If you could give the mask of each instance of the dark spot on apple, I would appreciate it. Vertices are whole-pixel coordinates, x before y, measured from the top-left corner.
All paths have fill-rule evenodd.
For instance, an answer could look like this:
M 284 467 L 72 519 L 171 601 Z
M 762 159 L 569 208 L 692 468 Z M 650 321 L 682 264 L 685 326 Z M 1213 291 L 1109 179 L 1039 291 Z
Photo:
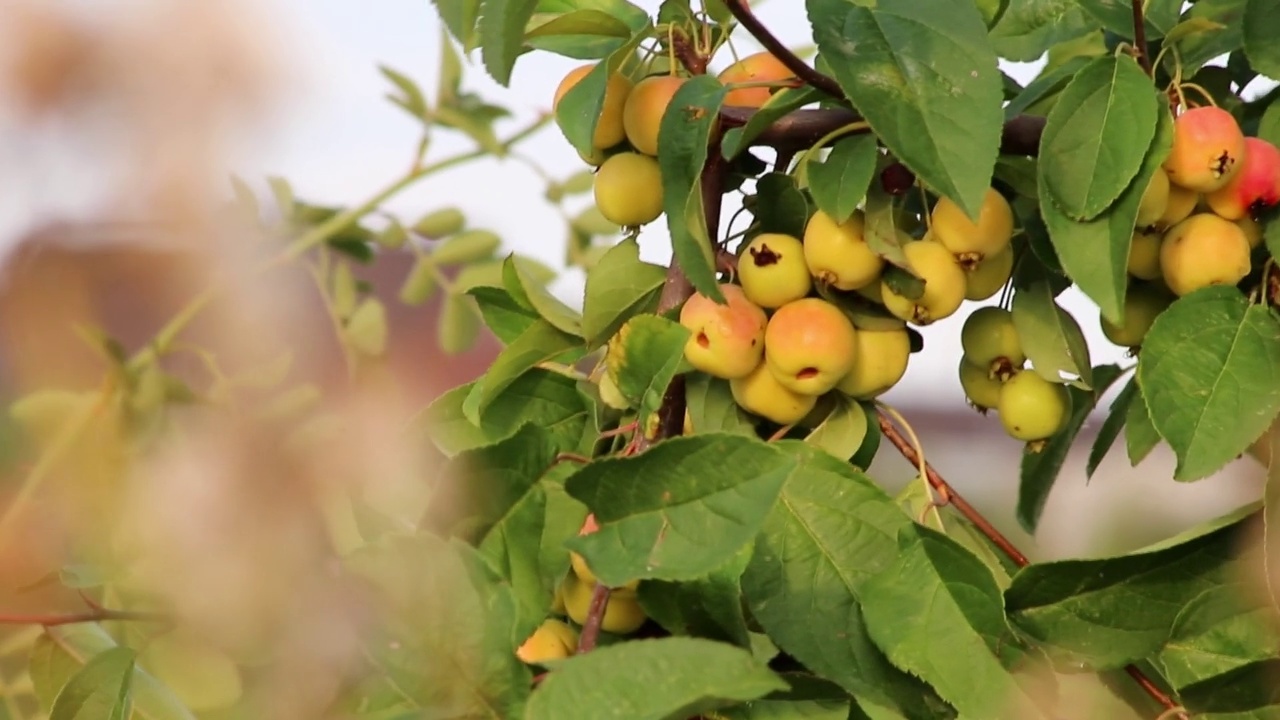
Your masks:
M 796 374 L 796 380 L 805 380 L 817 377 L 820 371 L 815 367 L 806 367 Z
M 781 255 L 770 249 L 767 244 L 763 244 L 758 248 L 751 248 L 749 251 L 754 263 L 757 267 L 761 267 L 776 264 L 781 260 Z
M 705 332 L 699 332 L 696 338 L 696 342 L 700 347 L 704 348 L 708 348 L 710 344 L 708 336 Z

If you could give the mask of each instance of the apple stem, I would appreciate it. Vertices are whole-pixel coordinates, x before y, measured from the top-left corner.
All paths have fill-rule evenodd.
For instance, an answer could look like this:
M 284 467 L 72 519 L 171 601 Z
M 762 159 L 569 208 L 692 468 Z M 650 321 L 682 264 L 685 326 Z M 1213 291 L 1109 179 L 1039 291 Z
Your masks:
M 935 489 L 968 520 L 995 546 L 1020 568 L 1029 565 L 1029 559 L 988 520 L 962 497 L 929 463 L 921 461 L 915 448 L 882 410 L 878 414 L 879 426 L 884 437 L 888 439 L 905 459 L 913 465 L 923 465 L 924 475 L 929 484 Z M 1170 711 L 1176 711 L 1178 705 L 1135 665 L 1128 665 L 1124 669 L 1151 698 Z

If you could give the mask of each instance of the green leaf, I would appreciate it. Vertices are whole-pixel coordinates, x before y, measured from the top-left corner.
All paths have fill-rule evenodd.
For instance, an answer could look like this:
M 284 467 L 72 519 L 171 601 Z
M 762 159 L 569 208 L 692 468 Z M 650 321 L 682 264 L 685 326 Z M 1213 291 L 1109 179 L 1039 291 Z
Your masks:
M 1181 58 L 1184 78 L 1193 75 L 1208 61 L 1241 48 L 1243 43 L 1243 31 L 1247 0 L 1200 0 L 1194 4 L 1185 16 L 1186 20 L 1204 19 L 1222 26 L 1221 31 L 1196 33 L 1183 38 L 1175 44 Z
M 445 26 L 456 39 L 468 50 L 474 47 L 477 31 L 477 20 L 479 16 L 481 0 L 431 0 L 435 6 Z
M 480 320 L 471 298 L 450 293 L 445 296 L 440 307 L 440 313 L 437 321 L 438 339 L 441 349 L 447 354 L 457 354 L 467 351 L 474 345 L 480 331 Z
M 972 217 L 976 217 L 990 182 L 998 150 L 1003 119 L 1001 77 L 983 18 L 972 2 L 965 0 L 934 2 L 925 7 L 912 0 L 880 0 L 873 7 L 853 6 L 843 0 L 808 0 L 809 16 L 820 52 L 830 66 L 837 81 L 889 150 L 919 177 L 940 194 L 952 199 Z
M 389 535 L 346 556 L 343 569 L 355 580 L 371 585 L 379 601 L 375 641 L 366 644 L 371 657 L 404 697 L 442 717 L 503 719 L 520 716 L 531 685 L 531 673 L 515 656 L 516 647 L 533 628 L 517 620 L 515 600 L 509 589 L 493 576 L 480 556 L 470 547 L 422 533 L 414 536 Z
M 991 32 L 991 42 L 999 56 L 1012 61 L 1027 62 L 1037 59 L 1053 46 L 1082 36 L 1094 31 L 1097 25 L 1076 0 L 1014 0 Z
M 46 634 L 41 634 L 32 646 L 28 668 L 34 695 L 38 701 L 41 709 L 47 713 L 52 707 L 58 693 L 81 667 L 82 663 Z
M 380 357 L 385 353 L 388 339 L 388 324 L 385 307 L 377 297 L 365 298 L 348 319 L 344 328 L 344 339 L 353 350 L 366 357 Z
M 545 283 L 538 280 L 513 254 L 505 260 L 503 271 L 503 285 L 517 301 L 532 309 L 544 320 L 562 332 L 579 337 L 582 337 L 581 317 L 579 313 L 554 296 L 546 287 Z
M 470 288 L 465 292 L 475 299 L 487 327 L 505 344 L 510 345 L 540 319 L 533 311 L 523 306 L 505 289 L 483 285 Z
M 652 580 L 641 584 L 636 595 L 646 612 L 672 634 L 702 637 L 733 643 L 745 649 L 751 649 L 752 641 L 741 599 L 741 577 L 752 555 L 753 546 L 747 543 L 730 561 L 701 578 L 681 583 Z
M 50 713 L 50 720 L 125 720 L 131 714 L 130 691 L 136 654 L 132 649 L 117 646 L 94 657 L 77 672 L 57 694 Z
M 432 259 L 438 266 L 461 265 L 491 258 L 496 250 L 501 246 L 501 238 L 491 230 L 475 229 L 453 235 L 435 247 L 430 255 Z
M 834 681 L 850 693 L 897 710 L 909 718 L 955 717 L 924 683 L 895 668 L 870 640 L 860 605 L 868 581 L 894 560 L 898 553 L 896 534 L 911 521 L 882 490 L 862 473 L 831 456 L 792 440 L 777 444 L 796 455 L 801 463 L 788 479 L 756 542 L 755 552 L 743 578 L 743 589 L 753 616 L 779 647 L 811 670 Z
M 686 406 L 694 433 L 702 434 L 722 432 L 756 437 L 755 427 L 751 419 L 733 399 L 728 382 L 702 373 L 695 373 L 686 376 Z
M 404 305 L 415 306 L 424 304 L 434 295 L 437 288 L 436 276 L 437 270 L 429 256 L 423 256 L 416 259 L 401 285 L 398 294 L 398 298 Z
M 1124 0 L 1080 0 L 1080 5 L 1107 29 L 1127 39 L 1132 39 L 1134 35 L 1134 26 L 1132 4 Z M 1160 38 L 1177 25 L 1183 4 L 1182 0 L 1150 0 L 1143 4 L 1146 36 L 1150 40 Z
M 748 652 L 734 646 L 702 639 L 670 637 L 659 639 L 637 640 L 601 648 L 587 654 L 577 655 L 562 663 L 541 684 L 529 701 L 524 720 L 564 720 L 570 708 L 595 708 L 607 715 L 630 720 L 662 720 L 688 717 L 736 703 L 754 699 L 787 687 L 786 683 Z
M 648 14 L 627 3 L 617 3 L 636 11 L 626 21 L 602 9 L 584 8 L 560 14 L 536 14 L 525 36 L 525 41 L 530 47 L 580 59 L 595 59 L 605 57 L 619 48 L 636 32 L 642 29 L 648 21 Z
M 1273 610 L 1262 604 L 1249 601 L 1254 592 L 1253 586 L 1238 583 L 1230 583 L 1211 588 L 1191 600 L 1179 613 L 1171 630 L 1169 641 L 1156 659 L 1163 675 L 1176 690 L 1241 669 L 1252 663 L 1270 660 L 1280 660 L 1280 640 L 1271 621 Z
M 1010 717 L 1024 718 L 1047 717 L 1031 700 L 1002 659 L 1017 643 L 1001 611 L 1001 593 L 990 571 L 981 561 L 943 534 L 918 525 L 902 528 L 898 535 L 899 555 L 866 584 L 862 605 L 871 637 L 896 665 L 929 683 L 940 695 L 963 715 L 985 718 Z
M 1075 57 L 1055 68 L 1047 69 L 1021 91 L 1005 108 L 1005 118 L 1012 118 L 1023 113 L 1031 106 L 1047 97 L 1060 92 L 1081 69 L 1090 64 L 1091 57 Z
M 732 128 L 725 132 L 722 142 L 721 152 L 725 159 L 731 160 L 743 153 L 758 136 L 781 118 L 823 97 L 821 92 L 809 86 L 798 88 L 784 88 L 774 93 L 767 102 L 752 114 L 744 126 Z
M 1098 304 L 1104 317 L 1116 323 L 1122 322 L 1124 300 L 1127 287 L 1127 261 L 1141 196 L 1154 173 L 1164 161 L 1172 141 L 1173 119 L 1169 112 L 1161 111 L 1155 138 L 1147 152 L 1139 172 L 1117 201 L 1106 212 L 1090 221 L 1078 222 L 1063 213 L 1050 194 L 1043 178 L 1039 184 L 1040 208 L 1054 248 L 1065 271 L 1087 296 Z
M 638 32 L 628 41 L 600 62 L 565 94 L 555 109 L 556 121 L 565 137 L 574 148 L 584 155 L 592 154 L 596 126 L 602 114 L 608 78 L 615 72 L 619 72 L 624 62 L 634 59 L 634 53 L 640 42 L 648 37 L 647 29 Z
M 810 162 L 807 170 L 809 189 L 819 209 L 840 223 L 846 221 L 866 195 L 874 174 L 879 154 L 875 137 L 868 134 L 846 137 L 835 144 L 824 162 Z
M 703 204 L 701 174 L 706 160 L 711 134 L 716 127 L 718 114 L 728 89 L 713 76 L 697 76 L 682 84 L 673 97 L 662 119 L 659 132 L 659 160 L 663 181 L 664 203 L 675 258 L 696 290 L 719 303 L 724 301 L 714 270 L 714 262 Z
M 1017 509 L 1017 518 L 1022 528 L 1030 533 L 1034 533 L 1050 492 L 1058 477 L 1077 436 L 1100 398 L 1121 373 L 1117 365 L 1105 365 L 1094 368 L 1095 387 L 1092 392 L 1073 387 L 1068 388 L 1071 406 L 1071 414 L 1064 428 L 1055 435 L 1039 450 L 1025 449 L 1020 470 L 1020 482 Z
M 1055 301 L 1053 289 L 1047 280 L 1037 280 L 1016 289 L 1013 300 L 1012 317 L 1023 350 L 1032 363 L 1036 373 L 1053 382 L 1064 382 L 1063 374 L 1080 378 L 1074 384 L 1086 390 L 1093 385 L 1090 355 L 1087 342 L 1079 325 L 1073 316 L 1061 308 Z
M 1124 428 L 1129 409 L 1138 392 L 1136 378 L 1130 380 L 1112 402 L 1106 418 L 1101 426 L 1090 451 L 1086 467 L 1087 476 L 1091 478 Z
M 638 407 L 638 414 L 641 419 L 658 410 L 668 386 L 682 364 L 685 346 L 690 336 L 690 330 L 661 316 L 645 314 L 633 317 L 621 328 L 615 341 L 610 344 L 608 362 L 611 375 L 624 397 Z
M 513 68 L 522 51 L 524 30 L 537 6 L 537 0 L 483 0 L 478 27 L 481 45 L 481 53 L 485 68 L 492 78 L 505 87 L 509 86 Z
M 1256 136 L 1274 144 L 1280 141 L 1280 99 L 1273 99 L 1268 104 L 1259 123 Z M 1274 250 L 1269 244 L 1269 249 L 1275 254 Z M 1268 228 L 1276 223 L 1268 223 Z
M 608 250 L 587 275 L 583 307 L 582 332 L 590 348 L 598 347 L 611 338 L 632 315 L 653 310 L 666 275 L 665 268 L 640 261 L 638 242 L 633 238 L 626 238 Z
M 587 424 L 588 409 L 573 379 L 549 370 L 534 369 L 516 379 L 506 390 L 493 400 L 489 410 L 478 427 L 464 416 L 463 404 L 475 384 L 462 385 L 440 396 L 423 413 L 419 419 L 421 432 L 445 455 L 451 457 L 468 450 L 500 441 L 508 437 L 526 423 L 532 423 L 545 428 L 553 435 L 557 448 L 568 449 L 575 447 Z
M 1280 322 L 1265 306 L 1253 305 L 1233 286 L 1210 286 L 1178 299 L 1156 318 L 1144 341 L 1138 365 L 1138 378 L 1155 428 L 1178 455 L 1174 480 L 1191 481 L 1204 478 L 1234 459 L 1262 434 L 1280 412 Z
M 868 428 L 868 414 L 864 406 L 857 402 L 844 398 L 838 398 L 831 412 L 805 439 L 806 443 L 823 450 L 837 458 L 847 460 L 855 454 L 866 439 Z
M 1274 40 L 1280 36 L 1280 0 L 1247 0 L 1242 24 L 1244 49 L 1250 64 L 1257 72 L 1272 78 L 1280 77 L 1280 49 Z
M 134 715 L 142 720 L 195 720 L 195 715 L 182 704 L 174 694 L 151 675 L 134 665 L 129 687 L 130 699 Z M 45 628 L 46 636 L 56 644 L 61 652 L 56 654 L 58 665 L 65 670 L 66 657 L 85 665 L 103 654 L 119 648 L 115 640 L 98 624 L 79 624 Z M 58 676 L 50 673 L 47 679 L 54 679 Z
M 809 204 L 805 196 L 800 190 L 794 176 L 779 172 L 770 172 L 757 179 L 757 202 L 755 214 L 761 232 L 786 234 L 801 239 L 810 214 Z
M 543 362 L 551 360 L 578 346 L 578 339 L 557 329 L 545 320 L 539 319 L 499 353 L 484 376 L 477 382 L 464 405 L 464 413 L 474 424 L 479 425 L 489 405 L 521 375 Z
M 1129 408 L 1125 421 L 1126 449 L 1131 465 L 1136 466 L 1157 446 L 1162 439 L 1153 424 L 1136 374 L 1132 384 L 1135 389 L 1134 399 Z
M 1246 513 L 1256 514 L 1256 504 L 1164 542 L 1126 555 L 1091 560 L 1068 560 L 1030 565 L 1017 573 L 1010 588 L 1005 593 L 1005 604 L 1011 620 L 1021 631 L 1066 662 L 1080 662 L 1094 670 L 1119 668 L 1154 654 L 1164 646 L 1178 614 L 1193 597 L 1230 579 L 1234 571 L 1228 564 L 1235 555 Z
M 401 91 L 402 95 L 398 97 L 393 96 L 392 100 L 402 107 L 410 114 L 418 118 L 425 118 L 428 110 L 424 94 L 415 82 L 407 76 L 385 65 L 379 65 L 379 72 Z M 292 198 L 290 193 L 289 206 L 292 206 Z M 277 191 L 277 201 L 282 197 Z M 273 192 L 275 187 L 273 183 Z
M 1074 220 L 1091 220 L 1111 206 L 1135 179 L 1155 135 L 1160 106 L 1150 79 L 1130 55 L 1097 58 L 1077 74 L 1064 90 L 1060 100 L 1049 114 L 1039 145 L 1039 183 L 1058 208 Z
M 592 509 L 601 528 L 597 532 L 573 539 L 568 545 L 583 555 L 602 582 L 616 587 L 636 579 L 688 580 L 698 578 L 728 561 L 759 532 L 778 495 L 780 487 L 795 465 L 794 460 L 763 441 L 725 434 L 712 434 L 667 439 L 638 456 L 597 460 L 566 480 L 566 491 Z

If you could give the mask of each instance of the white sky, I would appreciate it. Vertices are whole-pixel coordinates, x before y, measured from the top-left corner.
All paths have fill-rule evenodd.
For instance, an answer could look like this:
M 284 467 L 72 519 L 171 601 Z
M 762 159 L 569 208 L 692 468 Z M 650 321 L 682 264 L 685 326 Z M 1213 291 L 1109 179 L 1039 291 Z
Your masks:
M 280 99 L 283 110 L 266 128 L 237 147 L 230 168 L 260 188 L 266 175 L 277 174 L 289 179 L 300 198 L 319 203 L 358 203 L 404 171 L 419 135 L 414 121 L 382 98 L 388 87 L 376 68 L 382 62 L 433 88 L 438 65 L 438 26 L 429 0 L 272 0 L 259 0 L 285 55 L 294 62 L 293 96 Z M 566 230 L 558 212 L 542 199 L 542 182 L 521 163 L 484 161 L 424 181 L 389 204 L 389 208 L 410 219 L 436 207 L 457 205 L 467 212 L 473 225 L 496 230 L 509 248 L 561 268 Z M 5 117 L 0 109 L 0 181 L 20 179 L 19 187 L 0 195 L 0 236 L 6 243 L 41 217 L 81 207 L 95 180 L 80 166 L 52 161 L 43 153 L 39 169 L 26 163 L 33 139 L 4 143 Z M 926 351 L 913 357 L 906 379 L 885 398 L 915 404 L 953 405 L 963 400 L 956 374 L 962 316 L 976 306 L 968 302 L 956 317 L 924 329 Z M 520 58 L 510 90 L 492 83 L 477 64 L 465 75 L 464 86 L 514 110 L 517 118 L 499 126 L 500 136 L 547 108 L 557 82 L 577 61 L 539 53 Z M 555 176 L 564 178 L 582 168 L 580 160 L 553 126 L 523 148 Z M 759 4 L 758 15 L 789 44 L 809 43 L 808 24 L 798 3 L 776 1 Z M 1095 364 L 1121 359 L 1123 351 L 1110 345 L 1098 331 L 1096 306 L 1072 291 L 1063 297 L 1064 306 L 1074 311 L 1088 337 Z M 644 230 L 640 242 L 645 259 L 664 262 L 668 254 L 665 226 L 659 221 Z M 429 157 L 442 157 L 471 147 L 468 140 L 456 133 L 437 132 Z M 569 303 L 580 303 L 581 273 L 571 272 L 554 289 Z M 758 49 L 749 38 L 736 40 L 740 52 Z M 1009 67 L 1011 73 L 1026 80 L 1030 67 Z M 658 0 L 646 0 L 638 4 L 656 10 Z

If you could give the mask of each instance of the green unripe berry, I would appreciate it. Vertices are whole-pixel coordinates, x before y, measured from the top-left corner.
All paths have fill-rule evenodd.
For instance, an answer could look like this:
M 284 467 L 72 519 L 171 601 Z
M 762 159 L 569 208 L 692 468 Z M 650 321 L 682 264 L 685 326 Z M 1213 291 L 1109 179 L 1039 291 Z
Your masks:
M 1033 371 L 1019 372 L 1003 384 L 997 408 L 1003 428 L 1013 438 L 1027 442 L 1044 440 L 1059 432 L 1066 423 L 1069 409 L 1069 397 L 1063 385 L 1051 382 Z
M 961 330 L 961 343 L 965 359 L 977 366 L 994 370 L 997 363 L 1002 366 L 1021 367 L 1026 359 L 1010 311 L 994 306 L 987 306 L 978 309 L 967 318 Z

